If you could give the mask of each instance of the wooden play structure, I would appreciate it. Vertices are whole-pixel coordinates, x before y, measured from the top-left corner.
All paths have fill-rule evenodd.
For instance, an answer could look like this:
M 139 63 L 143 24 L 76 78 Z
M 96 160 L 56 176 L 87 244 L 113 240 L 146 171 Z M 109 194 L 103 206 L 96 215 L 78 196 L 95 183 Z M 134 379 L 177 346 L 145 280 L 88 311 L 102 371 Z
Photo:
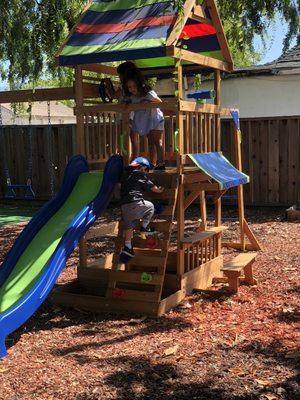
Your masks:
M 246 221 L 244 213 L 243 184 L 248 183 L 248 177 L 242 173 L 241 137 L 238 110 L 224 109 L 221 105 L 221 72 L 231 71 L 234 65 L 214 0 L 187 0 L 179 11 L 176 2 L 147 0 L 130 1 L 126 0 L 117 0 L 113 2 L 90 2 L 79 21 L 60 50 L 58 56 L 59 65 L 74 68 L 74 87 L 23 93 L 23 101 L 54 98 L 61 99 L 74 98 L 77 123 L 76 145 L 78 153 L 86 157 L 92 170 L 101 170 L 112 155 L 118 153 L 123 155 L 125 164 L 129 162 L 131 155 L 129 132 L 129 116 L 131 112 L 157 107 L 154 103 L 133 104 L 105 103 L 99 99 L 99 84 L 106 74 L 118 85 L 117 69 L 108 63 L 133 60 L 146 77 L 172 76 L 174 83 L 174 92 L 164 98 L 160 107 L 165 116 L 165 137 L 164 142 L 167 164 L 166 172 L 151 172 L 151 178 L 157 184 L 166 188 L 162 194 L 147 193 L 146 198 L 159 203 L 161 211 L 151 223 L 157 233 L 151 238 L 136 236 L 133 243 L 136 255 L 128 264 L 119 265 L 119 253 L 123 245 L 122 221 L 92 229 L 80 241 L 80 262 L 76 281 L 53 290 L 52 298 L 54 302 L 98 312 L 105 311 L 114 312 L 139 313 L 156 316 L 161 315 L 179 303 L 195 289 L 207 289 L 216 278 L 228 282 L 230 292 L 236 292 L 241 280 L 251 285 L 256 283 L 251 268 L 257 254 L 244 252 L 260 250 L 260 246 Z M 222 197 L 229 188 L 237 188 L 239 224 L 239 241 L 227 243 L 222 240 L 222 233 L 226 229 L 222 224 Z M 205 102 L 186 98 L 184 87 L 185 76 L 202 73 L 214 74 L 214 98 Z M 235 167 L 222 156 L 221 117 L 232 117 L 234 121 Z M 93 262 L 88 261 L 89 241 L 104 235 L 115 235 L 115 248 L 113 253 Z M 198 200 L 200 224 L 195 232 L 187 235 L 185 227 L 185 211 Z M 212 196 L 215 209 L 214 227 L 207 224 L 206 194 Z M 228 246 L 242 252 L 233 260 L 223 265 L 222 246 Z M 6 93 L 5 101 L 20 101 L 20 95 Z M 148 156 L 147 140 L 141 143 L 141 155 Z M 0 103 L 4 101 L 0 94 Z
M 126 2 L 119 0 L 115 6 L 92 3 L 87 9 L 59 53 L 59 63 L 75 68 L 75 89 L 77 125 L 77 141 L 78 153 L 85 155 L 93 168 L 99 169 L 112 154 L 119 152 L 123 154 L 126 163 L 130 160 L 131 154 L 128 123 L 130 112 L 157 106 L 152 104 L 125 105 L 112 103 L 104 105 L 95 94 L 97 78 L 88 76 L 86 71 L 117 76 L 116 68 L 100 63 L 106 61 L 134 60 L 146 76 L 157 76 L 161 74 L 171 74 L 175 76 L 174 93 L 164 99 L 160 107 L 164 112 L 166 124 L 165 148 L 168 168 L 165 172 L 153 172 L 151 177 L 155 183 L 166 188 L 163 194 L 147 194 L 146 198 L 161 204 L 162 212 L 151 222 L 157 233 L 152 239 L 138 236 L 134 238 L 135 257 L 127 264 L 119 265 L 119 253 L 123 245 L 122 222 L 90 230 L 80 242 L 80 264 L 78 268 L 78 280 L 55 290 L 52 297 L 55 302 L 99 312 L 103 311 L 139 313 L 151 315 L 161 315 L 179 303 L 194 289 L 207 289 L 215 277 L 228 281 L 230 291 L 236 292 L 240 281 L 244 280 L 249 285 L 256 283 L 251 269 L 257 253 L 243 253 L 223 266 L 222 246 L 229 246 L 239 250 L 259 250 L 260 246 L 245 219 L 243 199 L 243 184 L 229 184 L 227 188 L 237 186 L 240 233 L 239 243 L 222 243 L 222 234 L 225 228 L 222 224 L 221 199 L 228 189 L 193 162 L 193 155 L 218 154 L 222 151 L 220 125 L 221 116 L 231 116 L 232 110 L 222 108 L 220 94 L 221 71 L 231 71 L 234 66 L 214 0 L 203 1 L 187 0 L 180 16 L 169 9 L 164 1 L 164 19 L 169 21 L 167 38 L 162 46 L 164 57 L 153 58 L 153 54 L 157 49 L 140 49 L 134 52 L 125 44 L 121 51 L 106 50 L 90 53 L 88 39 L 83 36 L 85 32 L 105 32 L 105 26 L 97 25 L 86 27 L 84 22 L 89 20 L 89 11 L 104 13 L 113 13 L 119 6 L 119 15 Z M 208 68 L 215 78 L 215 97 L 213 102 L 204 104 L 193 100 L 185 100 L 183 80 L 186 74 Z M 93 262 L 88 261 L 89 241 L 105 234 L 116 234 L 114 253 Z M 201 221 L 197 230 L 191 235 L 185 235 L 185 212 L 198 198 Z M 241 171 L 242 165 L 238 112 L 235 110 L 235 126 L 236 172 Z M 208 227 L 206 215 L 206 193 L 212 194 L 215 207 L 215 227 Z M 205 39 L 209 39 L 206 48 L 210 48 L 210 54 L 200 49 Z M 142 155 L 147 155 L 147 142 L 141 143 Z M 152 22 L 163 17 L 157 14 Z M 200 47 L 196 50 L 195 43 L 198 39 Z M 132 26 L 139 23 L 131 21 Z M 83 47 L 75 48 L 77 43 Z M 176 243 L 172 240 L 176 234 Z

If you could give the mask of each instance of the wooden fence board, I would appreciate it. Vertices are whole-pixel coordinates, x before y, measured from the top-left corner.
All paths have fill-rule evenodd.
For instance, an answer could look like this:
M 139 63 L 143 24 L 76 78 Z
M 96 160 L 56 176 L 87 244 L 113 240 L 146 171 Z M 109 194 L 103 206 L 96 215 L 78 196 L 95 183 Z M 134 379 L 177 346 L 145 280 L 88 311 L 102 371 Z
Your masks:
M 280 199 L 279 198 L 279 155 L 280 151 L 279 140 L 280 135 L 279 132 L 279 120 L 271 120 L 268 124 L 268 144 L 269 142 L 268 151 L 269 162 L 268 169 L 268 185 L 269 191 L 268 196 L 268 200 L 271 204 L 274 203 L 278 203 Z

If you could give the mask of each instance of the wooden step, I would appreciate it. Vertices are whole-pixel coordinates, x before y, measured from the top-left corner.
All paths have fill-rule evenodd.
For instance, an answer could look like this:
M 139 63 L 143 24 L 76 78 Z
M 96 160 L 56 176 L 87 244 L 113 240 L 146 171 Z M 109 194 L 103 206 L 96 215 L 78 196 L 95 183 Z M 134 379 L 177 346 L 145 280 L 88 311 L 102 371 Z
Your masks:
M 111 222 L 113 223 L 105 224 L 100 225 L 102 226 L 91 228 L 90 231 L 89 229 L 85 235 L 85 239 L 89 239 L 98 237 L 102 236 L 111 235 L 116 235 L 118 231 L 118 226 L 119 222 Z
M 154 228 L 157 232 L 163 233 L 167 233 L 170 232 L 171 226 L 172 228 L 173 222 L 170 220 L 161 220 L 155 221 L 155 220 L 150 222 L 150 227 Z M 124 229 L 123 226 L 124 226 L 124 222 L 122 221 L 120 221 L 119 226 L 119 231 L 122 233 Z M 161 219 L 163 219 L 162 217 Z
M 150 227 L 154 228 L 157 232 L 165 233 L 169 233 L 171 231 L 173 224 L 173 222 L 171 221 L 151 221 L 150 223 Z
M 106 295 L 110 295 L 108 296 L 114 298 L 118 298 L 121 300 L 125 300 L 142 301 L 158 303 L 159 299 L 160 294 L 158 292 L 150 291 L 146 291 L 127 289 L 120 289 L 118 290 L 109 288 Z
M 111 271 L 110 274 L 111 281 L 129 283 L 135 283 L 139 284 L 141 283 L 149 285 L 161 285 L 163 281 L 164 277 L 164 275 L 155 273 L 148 272 L 146 277 L 144 272 L 115 271 Z
M 208 227 L 206 230 L 206 232 L 213 232 L 217 234 L 221 233 L 229 228 L 226 226 L 220 226 L 218 227 Z
M 228 262 L 223 266 L 221 270 L 225 272 L 225 271 L 240 272 L 248 265 L 253 262 L 254 262 L 257 255 L 257 253 L 242 253 L 237 256 L 233 259 Z
M 142 255 L 137 254 L 125 265 L 130 266 L 150 267 L 154 267 L 159 269 L 164 267 L 165 263 L 165 257 L 161 257 L 159 253 L 156 256 Z M 113 264 L 119 264 L 119 255 L 115 254 L 113 258 Z
M 229 291 L 233 293 L 237 293 L 240 282 L 240 276 L 244 271 L 244 277 L 243 281 L 247 284 L 251 285 L 255 285 L 257 283 L 253 276 L 252 264 L 255 260 L 257 253 L 242 253 L 224 265 L 221 270 L 228 279 L 229 287 Z
M 145 249 L 145 251 L 156 249 L 161 250 L 166 250 L 168 246 L 169 242 L 169 240 L 156 238 L 156 234 L 152 236 L 155 238 L 156 244 L 155 248 L 149 246 L 148 242 L 149 238 L 144 239 L 144 238 L 136 236 L 132 239 L 132 244 L 135 250 L 136 249 Z M 119 246 L 124 246 L 124 238 L 119 237 L 116 239 L 116 243 L 121 245 Z
M 141 255 L 137 254 L 128 264 L 129 266 L 134 265 L 134 266 L 149 267 L 155 267 L 159 269 L 164 267 L 166 259 L 166 257 L 162 257 L 158 254 L 157 256 L 143 255 Z

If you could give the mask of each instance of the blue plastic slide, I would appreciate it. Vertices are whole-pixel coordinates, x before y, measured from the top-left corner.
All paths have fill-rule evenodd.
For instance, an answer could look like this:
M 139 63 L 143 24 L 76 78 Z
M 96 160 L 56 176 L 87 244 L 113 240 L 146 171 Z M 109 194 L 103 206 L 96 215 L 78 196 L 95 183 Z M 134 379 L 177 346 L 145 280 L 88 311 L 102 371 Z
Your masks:
M 219 184 L 221 190 L 226 190 L 240 185 L 249 183 L 249 177 L 245 174 L 236 169 L 221 153 L 215 152 L 211 152 L 209 153 L 193 154 L 189 154 L 189 156 L 194 163 L 206 174 L 214 180 Z
M 5 337 L 25 323 L 40 306 L 48 295 L 65 265 L 68 258 L 78 243 L 80 239 L 105 209 L 109 202 L 115 186 L 119 180 L 123 169 L 123 161 L 121 156 L 114 155 L 107 163 L 103 173 L 90 173 L 86 160 L 81 156 L 76 156 L 72 158 L 66 168 L 64 179 L 61 189 L 57 196 L 43 207 L 31 220 L 17 239 L 0 268 L 0 358 L 6 356 Z

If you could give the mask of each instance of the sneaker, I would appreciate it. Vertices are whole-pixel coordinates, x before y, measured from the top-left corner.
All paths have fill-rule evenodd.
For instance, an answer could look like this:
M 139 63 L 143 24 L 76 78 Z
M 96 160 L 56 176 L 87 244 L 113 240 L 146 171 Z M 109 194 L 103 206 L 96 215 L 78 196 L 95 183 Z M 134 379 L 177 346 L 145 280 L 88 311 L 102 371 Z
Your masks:
M 166 169 L 165 164 L 163 163 L 159 164 L 157 164 L 154 168 L 155 171 L 165 171 Z
M 135 255 L 134 250 L 129 248 L 125 246 L 121 252 L 119 258 L 120 263 L 126 263 L 130 261 Z
M 149 227 L 143 228 L 145 227 L 140 227 L 140 232 L 143 233 L 147 234 L 151 234 L 155 232 L 155 229 L 151 227 L 147 226 Z

